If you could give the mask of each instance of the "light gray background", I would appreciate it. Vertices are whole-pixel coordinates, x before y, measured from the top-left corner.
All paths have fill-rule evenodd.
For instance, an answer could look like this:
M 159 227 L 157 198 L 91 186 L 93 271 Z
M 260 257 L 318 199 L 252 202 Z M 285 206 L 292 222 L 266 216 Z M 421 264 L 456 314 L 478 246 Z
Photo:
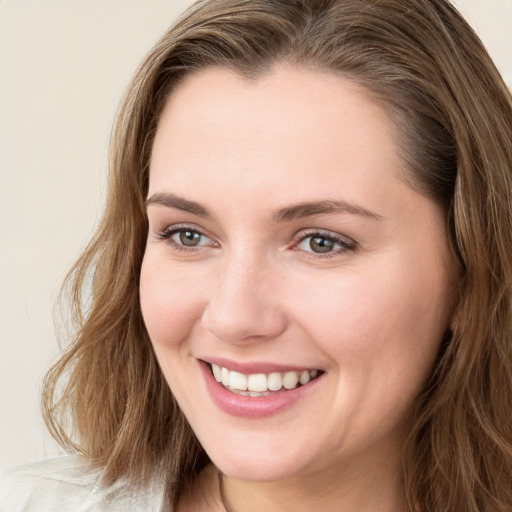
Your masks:
M 39 395 L 42 376 L 58 352 L 52 317 L 52 309 L 63 277 L 91 234 L 101 209 L 104 195 L 108 140 L 117 105 L 134 69 L 152 45 L 191 0 L 19 0 L 0 0 L 0 312 L 1 324 L 0 347 L 0 469 L 55 455 L 60 452 L 43 427 L 39 409 Z M 480 35 L 508 83 L 512 87 L 512 0 L 457 0 L 456 4 Z

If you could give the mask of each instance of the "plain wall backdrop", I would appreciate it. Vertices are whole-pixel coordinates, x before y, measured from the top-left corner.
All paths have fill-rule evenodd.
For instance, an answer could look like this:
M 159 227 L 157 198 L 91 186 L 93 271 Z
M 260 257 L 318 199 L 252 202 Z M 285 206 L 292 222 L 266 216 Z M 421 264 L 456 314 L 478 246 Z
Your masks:
M 63 277 L 91 235 L 102 208 L 106 179 L 108 141 L 117 106 L 133 72 L 146 53 L 191 0 L 18 0 L 0 0 L 0 312 L 1 324 L 0 347 L 0 470 L 61 453 L 45 431 L 40 412 L 39 399 L 42 376 L 59 353 L 53 322 L 53 308 Z M 512 0 L 455 0 L 456 4 L 481 37 L 508 83 L 512 88 Z

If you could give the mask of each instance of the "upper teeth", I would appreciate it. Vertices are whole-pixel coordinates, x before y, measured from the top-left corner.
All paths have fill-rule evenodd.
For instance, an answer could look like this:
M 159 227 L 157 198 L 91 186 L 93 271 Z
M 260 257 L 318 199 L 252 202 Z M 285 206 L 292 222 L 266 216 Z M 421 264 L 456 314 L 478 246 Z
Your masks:
M 274 372 L 267 374 L 260 373 L 247 375 L 221 367 L 215 364 L 211 364 L 213 374 L 216 380 L 232 391 L 251 392 L 259 394 L 270 391 L 278 391 L 283 387 L 289 390 L 296 388 L 299 384 L 303 385 L 307 383 L 318 375 L 318 370 L 290 371 L 282 373 L 278 372 Z

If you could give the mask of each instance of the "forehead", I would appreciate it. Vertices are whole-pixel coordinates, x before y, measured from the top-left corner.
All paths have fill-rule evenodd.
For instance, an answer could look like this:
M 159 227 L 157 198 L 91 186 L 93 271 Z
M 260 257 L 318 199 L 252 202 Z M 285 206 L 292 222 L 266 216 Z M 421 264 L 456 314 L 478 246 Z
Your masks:
M 322 137 L 327 138 L 331 135 L 338 137 L 339 133 L 334 133 L 331 128 L 342 126 L 344 119 L 354 114 L 361 117 L 359 122 L 353 118 L 353 128 L 363 129 L 368 136 L 372 137 L 372 127 L 392 130 L 393 126 L 383 106 L 370 96 L 370 92 L 352 80 L 339 74 L 281 64 L 255 78 L 250 79 L 228 69 L 220 67 L 210 67 L 191 74 L 178 84 L 166 102 L 159 124 L 159 129 L 178 130 L 185 134 L 189 128 L 196 133 L 200 130 L 207 132 L 224 124 L 225 130 L 219 134 L 219 138 L 231 129 L 231 135 L 235 136 L 237 127 L 251 128 L 257 131 L 264 130 L 276 134 L 281 129 L 291 135 L 316 136 L 312 129 L 322 127 Z M 251 133 L 240 134 L 246 140 Z
M 248 80 L 229 70 L 221 68 L 209 68 L 186 78 L 171 95 L 162 112 L 153 147 L 150 171 L 150 194 L 166 189 L 185 190 L 192 182 L 198 191 L 203 189 L 222 194 L 228 187 L 239 186 L 241 192 L 255 191 L 263 184 L 274 184 L 267 197 L 280 193 L 282 197 L 292 193 L 294 201 L 307 200 L 317 193 L 326 198 L 336 189 L 351 195 L 365 194 L 372 181 L 375 188 L 382 181 L 400 175 L 403 164 L 395 143 L 394 126 L 383 107 L 371 99 L 364 89 L 348 79 L 335 74 L 284 66 L 277 67 L 255 80 Z

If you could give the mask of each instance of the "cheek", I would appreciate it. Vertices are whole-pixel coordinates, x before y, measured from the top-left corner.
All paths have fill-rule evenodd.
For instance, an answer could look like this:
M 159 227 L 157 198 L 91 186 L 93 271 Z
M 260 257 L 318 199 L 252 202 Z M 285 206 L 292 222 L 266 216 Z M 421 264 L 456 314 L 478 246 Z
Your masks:
M 170 269 L 168 265 L 155 260 L 149 253 L 144 259 L 141 270 L 140 285 L 140 298 L 142 315 L 151 340 L 156 350 L 160 348 L 181 344 L 190 334 L 191 328 L 200 321 L 204 309 L 203 302 L 200 292 L 201 287 L 197 284 L 201 282 L 196 273 L 192 275 L 185 269 Z
M 388 267 L 385 272 L 349 274 L 339 276 L 330 282 L 318 283 L 306 301 L 304 297 L 295 299 L 297 316 L 301 318 L 303 327 L 330 361 L 331 375 L 335 376 L 335 391 L 332 398 L 333 410 L 341 411 L 338 421 L 346 424 L 352 438 L 364 440 L 369 431 L 388 432 L 400 427 L 429 376 L 448 320 L 445 289 L 433 275 L 431 279 L 418 273 L 400 277 L 400 268 Z
M 428 371 L 437 352 L 440 341 L 447 327 L 449 310 L 446 287 L 443 276 L 438 273 L 430 274 L 418 271 L 403 272 L 403 268 L 416 268 L 412 266 L 401 265 L 397 258 L 392 266 L 380 265 L 365 272 L 350 272 L 317 282 L 307 295 L 300 291 L 306 289 L 306 281 L 289 295 L 293 297 L 296 320 L 302 323 L 325 353 L 345 369 L 349 368 L 366 376 L 372 373 L 389 372 L 392 367 L 397 372 L 413 372 L 413 366 L 423 375 Z

